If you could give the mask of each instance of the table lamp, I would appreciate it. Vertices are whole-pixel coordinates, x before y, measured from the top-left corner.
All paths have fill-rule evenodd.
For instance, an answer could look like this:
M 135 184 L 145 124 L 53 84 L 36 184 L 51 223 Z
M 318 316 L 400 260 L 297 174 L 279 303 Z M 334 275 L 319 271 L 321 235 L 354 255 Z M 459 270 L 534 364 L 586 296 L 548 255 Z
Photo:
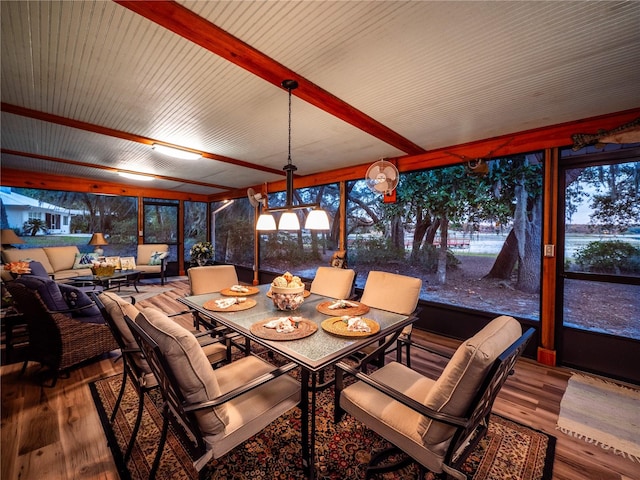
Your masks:
M 18 236 L 16 234 L 13 229 L 2 229 L 0 233 L 2 248 L 6 249 L 13 248 L 13 244 L 24 244 L 25 242 Z
M 102 233 L 93 233 L 88 245 L 91 245 L 95 247 L 94 252 L 99 256 L 104 256 L 104 251 L 102 246 L 109 245 Z

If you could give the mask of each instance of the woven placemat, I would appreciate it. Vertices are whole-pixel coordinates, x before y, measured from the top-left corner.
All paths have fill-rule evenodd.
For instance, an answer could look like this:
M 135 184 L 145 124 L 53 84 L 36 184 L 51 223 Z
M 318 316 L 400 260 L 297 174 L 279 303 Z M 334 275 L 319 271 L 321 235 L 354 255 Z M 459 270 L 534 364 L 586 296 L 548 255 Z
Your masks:
M 288 317 L 273 317 L 255 323 L 250 328 L 251 333 L 263 339 L 281 341 L 295 340 L 309 336 L 316 332 L 318 328 L 317 324 L 305 318 L 301 318 L 298 322 L 298 327 L 291 332 L 283 333 L 278 333 L 274 328 L 267 328 L 263 325 L 273 320 L 280 318 L 290 318 Z
M 240 303 L 236 303 L 226 308 L 222 308 L 217 306 L 214 300 L 210 300 L 204 303 L 203 307 L 208 310 L 220 312 L 233 312 L 245 310 L 252 308 L 256 305 L 256 301 L 252 299 L 246 299 L 245 301 Z
M 332 300 L 328 301 L 322 302 L 315 307 L 319 312 L 324 314 L 333 316 L 344 315 L 356 316 L 361 315 L 366 313 L 371 309 L 366 305 L 356 301 L 347 301 L 351 304 L 356 306 L 351 306 L 332 309 L 328 308 L 328 307 L 336 302 L 336 300 Z
M 366 318 L 361 319 L 365 321 L 371 330 L 370 332 L 365 332 L 351 331 L 347 330 L 347 323 L 340 317 L 333 317 L 327 319 L 322 322 L 321 326 L 326 332 L 343 337 L 365 337 L 373 335 L 379 332 L 380 328 L 379 324 L 373 320 Z
M 310 296 L 310 292 L 308 290 L 304 290 L 303 295 L 304 298 L 308 298 L 306 297 Z M 270 289 L 266 294 L 267 296 L 267 297 L 271 298 L 272 297 L 272 293 Z
M 243 286 L 249 290 L 246 292 L 238 292 L 234 291 L 229 288 L 226 288 L 220 291 L 220 294 L 227 296 L 248 296 L 257 294 L 260 290 L 256 287 L 250 286 Z

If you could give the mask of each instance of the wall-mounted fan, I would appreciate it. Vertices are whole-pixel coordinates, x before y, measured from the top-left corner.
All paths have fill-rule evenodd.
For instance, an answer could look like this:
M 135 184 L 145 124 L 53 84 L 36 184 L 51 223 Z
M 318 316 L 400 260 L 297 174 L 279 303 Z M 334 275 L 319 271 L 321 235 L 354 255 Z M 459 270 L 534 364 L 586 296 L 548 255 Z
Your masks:
M 393 163 L 384 160 L 380 160 L 371 164 L 366 173 L 365 178 L 368 188 L 375 193 L 390 195 L 397 186 L 399 181 L 399 173 L 396 167 Z
M 266 201 L 266 198 L 261 194 L 263 193 L 256 193 L 254 189 L 252 188 L 248 188 L 247 192 L 247 196 L 251 204 L 254 208 L 258 207 L 260 204 L 265 205 Z

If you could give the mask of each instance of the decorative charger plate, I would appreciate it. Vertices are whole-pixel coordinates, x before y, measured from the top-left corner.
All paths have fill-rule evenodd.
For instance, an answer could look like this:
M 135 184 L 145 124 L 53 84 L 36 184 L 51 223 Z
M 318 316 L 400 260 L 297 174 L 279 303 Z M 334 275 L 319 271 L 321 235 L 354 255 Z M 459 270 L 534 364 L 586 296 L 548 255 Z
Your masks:
M 260 290 L 256 287 L 250 286 L 243 286 L 249 290 L 246 292 L 238 292 L 234 291 L 229 288 L 226 288 L 220 291 L 220 294 L 227 296 L 248 296 L 257 294 Z
M 332 300 L 319 303 L 316 307 L 317 311 L 324 314 L 328 315 L 335 316 L 342 314 L 353 316 L 361 315 L 366 313 L 371 309 L 366 305 L 356 301 L 346 301 L 349 303 L 356 306 L 352 306 L 341 308 L 329 309 L 328 307 L 336 302 L 336 300 Z
M 304 290 L 303 295 L 304 298 L 308 298 L 306 297 L 310 296 L 310 292 L 308 290 Z M 266 294 L 267 297 L 271 298 L 272 296 L 272 292 L 270 289 Z
M 327 319 L 322 322 L 321 326 L 326 332 L 343 337 L 363 337 L 370 336 L 379 332 L 380 328 L 379 324 L 373 320 L 366 318 L 362 318 L 367 324 L 371 330 L 370 332 L 351 331 L 347 330 L 347 323 L 340 317 L 333 317 Z
M 245 310 L 252 308 L 256 305 L 256 300 L 247 298 L 244 302 L 232 304 L 231 306 L 224 308 L 217 306 L 214 300 L 210 300 L 204 303 L 203 307 L 208 310 L 220 312 L 233 312 Z
M 273 328 L 266 328 L 264 325 L 269 322 L 281 318 L 290 318 L 288 317 L 272 317 L 255 323 L 250 328 L 251 333 L 263 339 L 281 341 L 294 340 L 304 338 L 313 334 L 317 331 L 318 327 L 316 323 L 304 318 L 300 318 L 298 325 L 292 332 L 287 332 L 279 333 Z

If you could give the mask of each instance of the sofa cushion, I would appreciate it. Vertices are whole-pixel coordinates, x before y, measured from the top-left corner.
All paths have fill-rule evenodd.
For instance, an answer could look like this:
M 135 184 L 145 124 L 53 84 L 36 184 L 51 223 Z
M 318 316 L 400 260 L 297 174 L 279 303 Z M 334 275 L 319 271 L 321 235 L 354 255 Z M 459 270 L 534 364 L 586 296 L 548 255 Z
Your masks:
M 91 267 L 92 264 L 98 260 L 98 255 L 95 253 L 76 253 L 74 259 L 72 266 L 73 269 L 77 269 Z
M 81 319 L 80 317 L 99 317 L 94 323 L 104 323 L 104 320 L 98 308 L 85 292 L 74 286 L 66 284 L 58 284 L 61 293 L 69 309 L 81 309 L 76 312 L 72 312 L 72 316 Z
M 68 308 L 57 283 L 50 279 L 32 275 L 25 275 L 15 280 L 30 289 L 38 292 L 48 310 L 53 311 L 58 311 L 67 310 Z
M 43 247 L 43 249 L 49 260 L 54 272 L 72 269 L 74 266 L 75 257 L 79 252 L 78 247 L 74 245 L 72 246 Z
M 190 332 L 158 310 L 149 307 L 141 310 L 136 319 L 136 323 L 158 344 L 178 383 L 185 400 L 189 403 L 196 403 L 217 398 L 222 393 L 214 372 L 196 337 Z M 229 421 L 229 415 L 225 406 L 217 407 L 196 412 L 199 425 L 203 433 L 212 435 L 222 432 Z
M 437 411 L 458 416 L 465 414 L 488 370 L 499 355 L 521 336 L 522 328 L 518 321 L 508 316 L 499 316 L 492 321 L 475 335 L 460 345 L 425 398 L 424 404 Z M 437 422 L 432 426 L 433 421 L 423 416 L 418 426 L 418 432 L 423 438 L 425 445 L 433 445 L 438 444 L 450 438 L 454 431 L 453 427 Z
M 36 261 L 42 264 L 48 274 L 53 274 L 55 270 L 43 248 L 33 248 L 23 249 L 11 248 L 13 249 L 2 250 L 2 256 L 5 263 L 8 263 L 20 261 Z

